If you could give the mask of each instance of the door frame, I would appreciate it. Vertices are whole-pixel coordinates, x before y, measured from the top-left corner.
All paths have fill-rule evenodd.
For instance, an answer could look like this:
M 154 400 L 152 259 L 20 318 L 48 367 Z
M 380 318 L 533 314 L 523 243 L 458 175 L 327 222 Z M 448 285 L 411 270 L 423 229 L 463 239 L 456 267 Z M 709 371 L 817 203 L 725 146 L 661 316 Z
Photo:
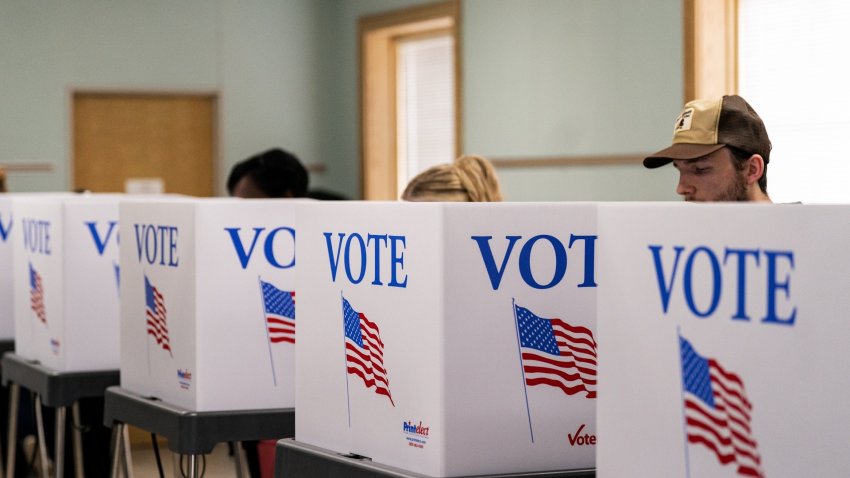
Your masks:
M 454 77 L 455 157 L 463 151 L 462 142 L 461 5 L 460 0 L 450 0 L 437 3 L 424 5 L 361 17 L 358 22 L 359 105 L 360 111 L 360 127 L 359 131 L 361 187 L 361 194 L 364 199 L 397 200 L 399 193 L 398 189 L 396 112 L 395 45 L 400 39 L 439 30 L 449 30 L 454 38 Z

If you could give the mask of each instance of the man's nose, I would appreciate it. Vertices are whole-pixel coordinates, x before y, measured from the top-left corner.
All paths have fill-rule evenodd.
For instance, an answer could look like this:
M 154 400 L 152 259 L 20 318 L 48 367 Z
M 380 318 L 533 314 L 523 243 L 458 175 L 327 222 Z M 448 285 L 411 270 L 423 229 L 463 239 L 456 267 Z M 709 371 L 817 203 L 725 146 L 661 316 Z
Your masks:
M 684 196 L 692 194 L 694 192 L 694 188 L 686 178 L 680 173 L 679 181 L 676 190 L 677 194 Z

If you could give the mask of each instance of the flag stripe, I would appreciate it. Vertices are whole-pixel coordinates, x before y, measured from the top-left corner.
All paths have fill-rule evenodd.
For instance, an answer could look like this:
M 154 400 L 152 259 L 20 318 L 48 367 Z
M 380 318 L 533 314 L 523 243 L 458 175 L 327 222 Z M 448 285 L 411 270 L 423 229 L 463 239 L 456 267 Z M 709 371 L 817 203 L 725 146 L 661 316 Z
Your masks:
M 360 377 L 367 388 L 373 388 L 376 394 L 387 396 L 394 407 L 394 403 L 389 388 L 389 381 L 383 359 L 384 351 L 384 344 L 380 335 L 380 330 L 377 324 L 371 321 L 362 313 L 356 311 L 347 300 L 343 298 L 343 319 L 347 368 L 347 373 Z
M 45 324 L 46 324 L 46 311 L 44 299 L 44 292 L 42 279 L 31 263 L 29 264 L 30 276 L 31 308 L 34 312 L 38 320 Z
M 145 287 L 146 321 L 147 323 L 147 334 L 153 337 L 156 342 L 162 349 L 171 353 L 169 334 L 167 323 L 167 313 L 163 294 L 160 293 L 157 288 L 150 283 L 149 279 L 145 275 L 144 279 Z
M 591 330 L 585 327 L 572 325 L 558 318 L 548 319 L 536 315 L 526 308 L 514 304 L 521 351 L 520 355 L 527 386 L 545 385 L 557 388 L 569 395 L 585 393 L 586 398 L 596 398 L 597 345 Z
M 714 358 L 706 358 L 698 354 L 689 341 L 679 336 L 682 370 L 686 438 L 689 443 L 704 446 L 714 454 L 721 465 L 734 464 L 739 475 L 754 476 L 763 476 L 761 469 L 761 459 L 755 438 L 752 433 L 751 420 L 752 405 L 746 394 L 743 380 L 737 375 L 725 369 Z
M 283 291 L 270 283 L 260 280 L 261 289 L 265 314 L 268 337 L 270 343 L 289 343 L 294 344 L 296 331 L 295 318 L 295 291 Z

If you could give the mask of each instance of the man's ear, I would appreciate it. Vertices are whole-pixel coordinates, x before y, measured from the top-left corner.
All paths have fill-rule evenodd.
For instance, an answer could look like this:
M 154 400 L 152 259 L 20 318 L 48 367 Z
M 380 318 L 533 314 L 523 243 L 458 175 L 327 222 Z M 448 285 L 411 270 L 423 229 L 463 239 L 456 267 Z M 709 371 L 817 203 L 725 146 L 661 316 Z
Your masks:
M 765 162 L 762 156 L 758 154 L 754 154 L 747 160 L 746 177 L 748 186 L 749 185 L 757 183 L 764 173 L 765 167 Z

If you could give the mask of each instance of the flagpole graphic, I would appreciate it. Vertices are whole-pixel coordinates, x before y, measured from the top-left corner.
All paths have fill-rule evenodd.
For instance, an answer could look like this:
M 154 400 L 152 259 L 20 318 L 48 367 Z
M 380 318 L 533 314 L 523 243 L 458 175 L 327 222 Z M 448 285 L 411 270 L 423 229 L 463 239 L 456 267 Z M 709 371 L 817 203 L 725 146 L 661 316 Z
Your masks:
M 346 379 L 346 393 L 347 399 L 348 419 L 349 429 L 351 426 L 351 421 L 350 398 L 348 374 L 348 361 L 346 352 L 346 318 L 345 313 L 346 309 L 345 306 L 346 302 L 342 290 L 340 293 L 341 297 L 343 322 L 343 355 L 344 371 Z
M 530 414 L 530 409 L 528 401 L 528 393 L 526 383 L 525 370 L 524 370 L 521 347 L 519 325 L 516 312 L 515 298 L 512 298 L 512 307 L 515 320 L 515 327 L 517 334 L 517 339 L 518 353 L 522 378 L 529 425 L 531 440 L 532 443 L 534 443 L 533 429 Z
M 271 345 L 271 339 L 268 327 L 267 318 L 268 311 L 264 293 L 263 282 L 260 276 L 258 274 L 258 280 L 260 287 L 261 301 L 262 299 L 264 313 L 263 316 L 263 326 L 267 339 L 267 343 L 269 354 L 272 374 L 274 386 L 277 386 L 276 378 L 276 374 L 273 357 Z
M 682 399 L 682 421 L 684 436 L 685 459 L 686 471 L 686 478 L 690 478 L 690 466 L 689 451 L 687 435 L 687 422 L 684 398 L 684 378 L 682 378 L 681 401 Z M 682 357 L 680 352 L 679 356 L 680 370 L 684 370 L 684 365 L 682 361 Z M 682 338 L 680 328 L 681 327 L 677 326 L 677 336 L 680 342 Z

